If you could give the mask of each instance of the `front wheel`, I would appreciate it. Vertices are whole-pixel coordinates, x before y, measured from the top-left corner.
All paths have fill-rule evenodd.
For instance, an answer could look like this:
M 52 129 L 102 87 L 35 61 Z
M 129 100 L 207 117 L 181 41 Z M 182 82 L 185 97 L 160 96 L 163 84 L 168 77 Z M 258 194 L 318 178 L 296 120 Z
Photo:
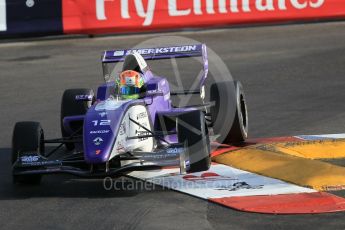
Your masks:
M 181 114 L 177 118 L 177 125 L 178 139 L 179 143 L 185 143 L 189 157 L 189 169 L 186 171 L 189 173 L 209 170 L 211 164 L 210 149 L 210 142 L 207 128 L 204 113 L 200 111 L 192 111 Z
M 71 134 L 66 130 L 65 129 L 63 122 L 64 118 L 68 116 L 84 115 L 85 114 L 92 103 L 92 101 L 82 102 L 84 101 L 78 101 L 76 100 L 76 96 L 81 95 L 94 95 L 94 93 L 92 89 L 86 89 L 80 88 L 82 89 L 69 89 L 64 92 L 61 103 L 61 107 L 60 122 L 62 137 L 65 138 L 69 138 Z M 75 134 L 81 135 L 82 133 L 83 121 L 77 121 L 72 124 L 71 125 L 72 131 L 76 132 Z M 74 143 L 65 143 L 66 148 L 69 150 L 73 150 L 75 147 Z
M 245 141 L 248 135 L 248 117 L 246 100 L 244 92 L 242 85 L 239 81 L 229 81 L 225 82 L 214 83 L 211 87 L 210 98 L 214 105 L 211 109 L 211 115 L 213 126 L 214 134 L 218 136 L 217 140 L 221 143 L 228 144 L 234 144 L 239 143 Z
M 11 158 L 12 165 L 17 161 L 19 157 L 21 157 L 22 153 L 29 152 L 34 152 L 39 154 L 44 155 L 44 133 L 39 122 L 18 122 L 15 126 L 12 138 L 12 160 Z M 32 184 L 40 184 L 42 175 L 13 175 L 13 183 Z

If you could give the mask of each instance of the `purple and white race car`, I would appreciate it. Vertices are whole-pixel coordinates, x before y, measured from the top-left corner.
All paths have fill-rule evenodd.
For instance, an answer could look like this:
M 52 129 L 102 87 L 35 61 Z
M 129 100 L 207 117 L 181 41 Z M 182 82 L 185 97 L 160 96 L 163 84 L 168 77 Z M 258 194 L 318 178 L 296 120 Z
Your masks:
M 182 174 L 207 170 L 211 164 L 210 154 L 211 150 L 210 133 L 217 143 L 234 144 L 242 142 L 246 139 L 248 130 L 248 119 L 245 98 L 240 82 L 230 80 L 213 83 L 205 93 L 205 86 L 208 70 L 207 47 L 203 44 L 143 49 L 106 51 L 102 58 L 105 83 L 98 87 L 96 96 L 91 89 L 69 89 L 64 92 L 61 105 L 61 122 L 62 138 L 45 140 L 43 130 L 39 122 L 19 122 L 15 125 L 12 142 L 12 151 L 13 179 L 15 183 L 39 183 L 43 174 L 65 173 L 87 178 L 100 178 L 108 176 L 119 176 L 134 171 L 158 169 L 167 166 L 179 166 Z M 168 80 L 153 74 L 145 60 L 153 60 L 190 57 L 201 57 L 203 61 L 203 71 L 198 90 L 186 90 L 171 92 Z M 114 79 L 118 74 L 114 67 L 118 62 L 123 62 L 122 71 L 133 70 L 140 72 L 145 77 L 145 83 L 141 97 L 134 99 L 123 99 L 117 92 Z M 188 95 L 199 94 L 203 102 L 194 106 L 175 107 L 171 100 L 171 95 Z M 57 146 L 48 148 L 47 144 L 60 144 Z

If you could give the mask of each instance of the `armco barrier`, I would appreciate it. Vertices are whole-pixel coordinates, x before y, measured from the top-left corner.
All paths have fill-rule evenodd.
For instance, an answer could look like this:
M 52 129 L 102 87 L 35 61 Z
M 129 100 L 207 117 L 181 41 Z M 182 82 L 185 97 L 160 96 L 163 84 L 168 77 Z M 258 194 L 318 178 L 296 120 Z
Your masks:
M 176 29 L 194 27 L 215 26 L 239 24 L 310 20 L 321 19 L 345 19 L 345 0 L 339 0 L 0 0 L 0 36 L 6 35 L 61 34 L 93 34 L 116 33 L 135 31 L 148 31 L 166 29 Z

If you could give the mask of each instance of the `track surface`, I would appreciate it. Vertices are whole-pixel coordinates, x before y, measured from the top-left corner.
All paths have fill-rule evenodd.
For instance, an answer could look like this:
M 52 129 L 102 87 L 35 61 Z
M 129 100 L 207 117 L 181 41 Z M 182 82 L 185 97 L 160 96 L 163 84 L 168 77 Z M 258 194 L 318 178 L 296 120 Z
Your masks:
M 0 229 L 22 229 L 41 228 L 64 229 L 68 227 L 76 229 L 236 229 L 345 229 L 345 213 L 295 216 L 278 216 L 243 213 L 185 195 L 155 187 L 153 191 L 142 189 L 131 191 L 104 191 L 101 180 L 80 181 L 66 176 L 47 176 L 40 187 L 16 187 L 11 184 L 10 171 L 10 144 L 13 124 L 20 120 L 34 120 L 41 121 L 48 137 L 55 137 L 59 135 L 59 116 L 60 98 L 65 88 L 84 87 L 93 87 L 102 82 L 100 61 L 100 51 L 111 48 L 130 47 L 146 39 L 157 35 L 134 35 L 113 37 L 64 39 L 33 42 L 0 43 L 0 90 L 1 94 L 0 133 Z M 242 81 L 246 91 L 249 109 L 251 137 L 261 137 L 304 134 L 340 133 L 345 131 L 345 89 L 345 22 L 326 23 L 213 30 L 204 32 L 172 33 L 175 35 L 184 36 L 204 42 L 221 57 L 231 70 L 233 76 Z

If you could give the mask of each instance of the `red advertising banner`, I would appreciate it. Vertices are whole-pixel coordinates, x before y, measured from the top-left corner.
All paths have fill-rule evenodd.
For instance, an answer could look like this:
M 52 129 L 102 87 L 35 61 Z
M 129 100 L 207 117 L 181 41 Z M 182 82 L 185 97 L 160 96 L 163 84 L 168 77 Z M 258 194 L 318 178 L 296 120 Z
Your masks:
M 77 33 L 96 34 L 120 32 L 140 31 L 149 30 L 174 29 L 193 27 L 216 26 L 236 24 L 291 21 L 336 18 L 345 18 L 345 0 L 87 0 L 63 0 L 63 22 L 64 34 Z

